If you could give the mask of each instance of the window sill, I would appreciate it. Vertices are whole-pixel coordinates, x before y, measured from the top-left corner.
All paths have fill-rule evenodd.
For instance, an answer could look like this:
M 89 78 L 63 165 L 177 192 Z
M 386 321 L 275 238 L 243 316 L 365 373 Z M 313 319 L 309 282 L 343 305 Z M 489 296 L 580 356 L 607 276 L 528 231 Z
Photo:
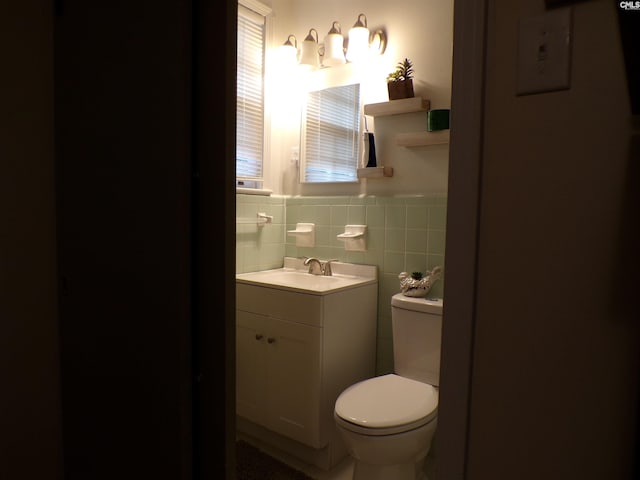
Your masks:
M 256 195 L 269 196 L 272 194 L 272 190 L 266 189 L 260 189 L 248 188 L 236 187 L 236 193 L 239 194 L 245 194 Z

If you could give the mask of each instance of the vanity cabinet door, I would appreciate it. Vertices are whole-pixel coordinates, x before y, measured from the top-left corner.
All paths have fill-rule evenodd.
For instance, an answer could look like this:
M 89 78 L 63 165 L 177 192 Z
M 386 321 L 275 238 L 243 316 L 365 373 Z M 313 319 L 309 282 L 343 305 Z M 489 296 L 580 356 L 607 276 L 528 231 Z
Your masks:
M 266 366 L 267 317 L 242 311 L 236 311 L 236 413 L 250 420 L 263 425 L 266 425 L 264 395 L 266 388 L 267 370 Z
M 269 335 L 267 339 L 267 397 L 270 429 L 288 437 L 315 448 L 322 448 L 319 428 L 321 371 L 321 328 L 270 318 L 269 323 Z
M 236 315 L 236 413 L 275 432 L 316 448 L 322 447 L 319 428 L 320 390 L 321 328 L 237 310 Z

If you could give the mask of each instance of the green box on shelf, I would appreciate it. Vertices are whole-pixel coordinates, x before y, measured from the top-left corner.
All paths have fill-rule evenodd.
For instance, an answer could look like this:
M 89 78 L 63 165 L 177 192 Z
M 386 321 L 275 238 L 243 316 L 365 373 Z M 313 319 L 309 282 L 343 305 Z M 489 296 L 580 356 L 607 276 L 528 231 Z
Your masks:
M 435 131 L 449 129 L 450 109 L 434 109 L 427 112 L 427 131 Z

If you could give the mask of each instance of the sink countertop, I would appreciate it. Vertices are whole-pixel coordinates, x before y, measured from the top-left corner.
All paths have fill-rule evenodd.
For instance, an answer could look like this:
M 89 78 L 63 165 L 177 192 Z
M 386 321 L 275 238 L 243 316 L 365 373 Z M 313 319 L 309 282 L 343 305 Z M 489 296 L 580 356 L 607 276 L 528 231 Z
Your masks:
M 284 257 L 284 264 L 282 268 L 261 271 L 236 274 L 236 282 L 257 285 L 310 294 L 322 295 L 377 282 L 377 267 L 373 265 L 365 265 L 340 262 L 336 261 L 331 263 L 333 276 L 314 275 L 308 273 L 308 266 L 304 266 L 304 259 L 291 257 Z

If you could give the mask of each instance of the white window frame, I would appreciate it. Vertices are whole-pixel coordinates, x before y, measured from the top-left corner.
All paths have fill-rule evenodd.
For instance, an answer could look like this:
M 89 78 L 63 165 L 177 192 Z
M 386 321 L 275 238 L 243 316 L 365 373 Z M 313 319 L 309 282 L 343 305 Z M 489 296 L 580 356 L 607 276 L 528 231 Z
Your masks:
M 268 168 L 266 159 L 269 158 L 269 123 L 267 117 L 265 94 L 265 78 L 266 50 L 270 42 L 271 24 L 271 8 L 256 0 L 238 0 L 238 18 L 242 16 L 263 24 L 262 59 L 262 68 L 261 89 L 259 101 L 261 104 L 261 111 L 258 115 L 262 115 L 262 119 L 258 122 L 261 128 L 257 135 L 260 140 L 262 149 L 262 154 L 260 160 L 260 171 L 253 175 L 240 176 L 237 157 L 236 160 L 236 189 L 239 191 L 248 189 L 258 191 L 264 190 L 265 186 L 265 180 Z M 237 153 L 241 150 L 240 145 L 244 138 L 249 138 L 249 133 L 245 137 L 240 130 L 242 124 L 238 121 L 236 147 Z M 240 83 L 240 77 L 238 77 L 238 83 Z

